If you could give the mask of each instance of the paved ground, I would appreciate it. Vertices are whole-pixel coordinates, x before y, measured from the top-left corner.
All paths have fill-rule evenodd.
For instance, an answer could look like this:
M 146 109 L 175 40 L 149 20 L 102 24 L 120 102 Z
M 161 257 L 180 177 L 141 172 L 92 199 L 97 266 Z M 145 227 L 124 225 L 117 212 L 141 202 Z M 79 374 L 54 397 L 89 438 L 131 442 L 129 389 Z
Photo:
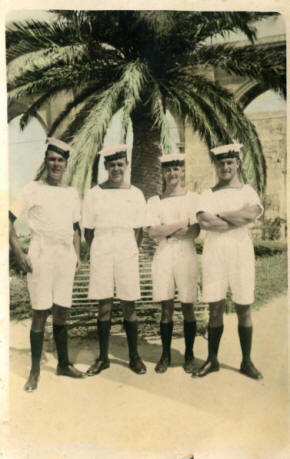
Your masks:
M 136 375 L 127 368 L 127 349 L 124 335 L 113 336 L 111 344 L 111 368 L 97 376 L 79 381 L 55 375 L 56 358 L 54 354 L 46 352 L 43 359 L 39 389 L 33 393 L 26 394 L 22 389 L 29 371 L 28 322 L 12 323 L 11 336 L 10 423 L 2 426 L 2 457 L 12 459 L 93 459 L 170 458 L 219 459 L 288 459 L 290 455 L 287 445 L 287 298 L 280 297 L 253 314 L 255 330 L 253 352 L 253 360 L 265 376 L 262 382 L 253 381 L 239 373 L 240 355 L 235 314 L 225 316 L 225 329 L 220 350 L 221 371 L 202 379 L 194 379 L 184 373 L 182 367 L 183 339 L 173 340 L 173 367 L 164 375 L 155 374 L 154 365 L 160 354 L 160 343 L 153 339 L 141 342 L 141 351 L 148 368 L 147 374 L 143 376 Z M 82 371 L 94 360 L 96 344 L 91 340 L 83 341 L 73 339 L 70 344 L 71 358 Z M 195 350 L 198 366 L 206 356 L 207 343 L 203 337 L 197 337 Z

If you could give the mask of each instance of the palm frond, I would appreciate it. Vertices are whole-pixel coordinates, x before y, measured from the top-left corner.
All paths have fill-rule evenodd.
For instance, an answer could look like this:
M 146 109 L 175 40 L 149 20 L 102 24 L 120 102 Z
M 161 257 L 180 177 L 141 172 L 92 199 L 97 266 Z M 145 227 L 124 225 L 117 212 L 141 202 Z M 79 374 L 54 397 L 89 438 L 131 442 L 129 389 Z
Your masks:
M 200 104 L 194 104 L 198 98 L 194 99 L 190 91 L 189 92 L 184 88 L 178 86 L 174 86 L 170 85 L 170 90 L 172 95 L 169 100 L 171 105 L 175 111 L 175 109 L 180 109 L 184 116 L 192 125 L 194 130 L 198 133 L 200 137 L 206 144 L 208 148 L 216 142 L 219 137 L 220 126 L 216 127 L 217 123 L 210 123 L 207 117 L 204 109 L 206 104 L 201 104 L 204 106 L 200 108 Z M 212 109 L 207 105 L 206 107 L 207 111 Z
M 67 172 L 66 178 L 69 183 L 73 183 L 77 185 L 82 195 L 88 187 L 91 179 L 89 175 L 93 166 L 93 162 L 96 154 L 100 149 L 103 143 L 104 136 L 112 117 L 118 108 L 118 101 L 123 89 L 123 85 L 117 82 L 99 96 L 97 103 L 86 118 L 84 123 L 76 132 L 72 143 L 74 150 Z M 78 173 L 74 174 L 77 167 Z
M 97 91 L 97 87 L 96 83 L 91 85 L 88 85 L 74 96 L 72 100 L 66 104 L 66 105 L 53 122 L 48 135 L 52 136 L 61 123 L 71 114 L 72 110 L 78 110 L 79 106 L 85 104 L 85 106 L 75 114 L 74 118 L 74 122 L 75 126 L 79 127 L 84 120 L 84 116 L 79 116 L 79 114 L 83 109 L 83 114 L 86 113 L 88 114 L 95 104 L 95 98 Z M 71 138 L 76 130 L 76 128 L 74 128 L 64 134 L 63 135 L 63 140 L 69 142 Z M 99 90 L 103 88 L 103 85 L 100 85 Z
M 8 84 L 17 86 L 17 79 L 24 79 L 27 74 L 29 79 L 32 71 L 43 72 L 50 68 L 54 68 L 56 65 L 65 64 L 73 66 L 74 65 L 80 65 L 87 57 L 84 45 L 75 45 L 73 46 L 68 46 L 60 47 L 49 50 L 43 50 L 26 54 L 20 56 L 9 64 L 7 66 Z
M 254 23 L 262 19 L 278 15 L 278 13 L 240 12 L 217 11 L 215 12 L 207 12 L 193 13 L 193 17 L 188 17 L 187 21 L 193 20 L 193 22 L 197 28 L 197 32 L 195 36 L 195 42 L 202 42 L 215 36 L 219 36 L 226 37 L 229 32 L 243 32 L 252 43 L 256 40 L 256 28 Z
M 8 63 L 20 56 L 41 50 L 50 50 L 54 48 L 78 45 L 82 43 L 81 37 L 77 29 L 71 27 L 63 22 L 57 21 L 50 23 L 50 22 L 30 20 L 20 23 L 13 23 L 9 25 L 6 32 L 7 58 Z
M 166 116 L 162 95 L 156 83 L 152 91 L 152 95 L 151 99 L 153 116 L 155 120 L 155 123 L 160 131 L 160 138 L 163 148 L 166 153 L 170 153 L 172 149 L 170 138 L 168 122 Z
M 263 84 L 266 89 L 271 88 L 281 93 L 286 97 L 286 50 L 285 45 L 274 47 L 270 45 L 258 46 L 248 46 L 240 47 L 232 46 L 228 44 L 203 47 L 199 50 L 197 59 L 200 66 L 209 65 L 215 68 L 219 68 L 224 70 L 229 74 L 233 74 L 252 79 Z
M 49 91 L 49 92 L 38 98 L 21 116 L 19 124 L 20 124 L 20 129 L 23 131 L 28 124 L 35 116 L 36 115 L 38 110 L 40 110 L 43 106 L 45 104 L 50 100 L 54 93 L 53 91 Z
M 245 146 L 245 158 L 248 169 L 253 171 L 250 178 L 259 191 L 264 191 L 266 182 L 266 168 L 261 146 L 255 128 L 245 115 L 242 110 L 232 97 L 229 92 L 215 84 L 204 78 L 196 78 L 196 80 L 191 79 L 191 85 L 184 84 L 182 89 L 171 86 L 171 91 L 176 93 L 180 101 L 183 100 L 187 105 L 182 109 L 200 136 L 206 143 L 209 149 L 214 146 L 223 143 L 231 143 L 233 139 L 239 139 Z M 171 104 L 174 104 L 174 100 L 171 100 Z
M 138 60 L 124 66 L 124 71 L 120 81 L 122 81 L 123 87 L 124 87 L 122 108 L 123 112 L 121 130 L 121 136 L 126 140 L 127 130 L 130 123 L 130 115 L 132 111 L 135 107 L 137 103 L 141 101 L 141 92 L 145 84 L 148 84 L 148 70 L 144 64 Z

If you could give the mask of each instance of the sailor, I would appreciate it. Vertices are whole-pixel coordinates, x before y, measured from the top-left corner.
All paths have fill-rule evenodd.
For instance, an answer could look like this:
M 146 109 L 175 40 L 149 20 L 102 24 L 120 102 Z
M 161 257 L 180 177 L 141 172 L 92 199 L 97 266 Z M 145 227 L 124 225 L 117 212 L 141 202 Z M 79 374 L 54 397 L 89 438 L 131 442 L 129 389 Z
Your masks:
M 185 372 L 192 373 L 194 361 L 193 347 L 196 333 L 196 321 L 193 304 L 196 300 L 197 295 L 198 271 L 198 264 L 194 241 L 199 233 L 199 227 L 195 215 L 198 207 L 198 194 L 184 189 L 182 182 L 184 171 L 184 154 L 179 153 L 163 154 L 160 159 L 162 168 L 164 187 L 162 195 L 156 195 L 149 199 L 147 205 L 147 224 L 149 231 L 149 235 L 157 241 L 158 245 L 153 258 L 152 267 L 153 300 L 162 304 L 162 312 L 160 326 L 160 332 L 162 344 L 162 355 L 155 368 L 156 373 L 164 373 L 171 364 L 171 343 L 173 327 L 173 318 L 175 289 L 177 288 L 184 319 L 184 335 L 185 343 L 184 368 Z
M 197 218 L 202 229 L 206 230 L 207 234 L 202 256 L 203 284 L 203 301 L 209 303 L 208 358 L 201 368 L 193 372 L 193 376 L 204 376 L 219 369 L 219 363 L 217 357 L 220 340 L 223 332 L 223 316 L 228 287 L 230 287 L 238 319 L 238 331 L 242 353 L 240 372 L 254 379 L 262 378 L 260 371 L 256 369 L 250 358 L 253 331 L 251 313 L 251 304 L 254 299 L 255 273 L 255 264 L 253 244 L 248 234 L 248 224 L 254 221 L 263 213 L 263 208 L 256 192 L 250 185 L 241 183 L 239 176 L 241 165 L 241 150 L 243 145 L 235 143 L 220 146 L 211 150 L 218 179 L 217 184 L 212 188 L 206 191 L 201 195 Z
M 37 387 L 40 370 L 40 363 L 46 319 L 51 309 L 53 317 L 53 335 L 55 340 L 58 358 L 57 374 L 81 379 L 84 375 L 72 365 L 68 358 L 67 341 L 66 316 L 72 302 L 72 291 L 75 272 L 79 268 L 80 258 L 80 204 L 77 189 L 63 185 L 63 177 L 67 164 L 71 147 L 65 143 L 55 138 L 48 138 L 45 156 L 46 178 L 26 184 L 20 193 L 9 214 L 10 218 L 10 244 L 20 266 L 27 275 L 27 279 L 32 308 L 32 323 L 30 333 L 31 354 L 32 362 L 30 374 L 24 387 L 25 391 L 34 391 Z M 28 254 L 24 253 L 17 237 L 13 223 L 21 214 L 25 215 L 31 232 L 31 239 Z
M 104 164 L 108 175 L 106 181 L 90 189 L 85 198 L 83 212 L 83 226 L 85 230 L 85 237 L 90 249 L 90 263 L 89 298 L 99 300 L 98 329 L 100 352 L 99 356 L 86 372 L 90 376 L 95 375 L 110 367 L 108 353 L 109 339 L 114 292 L 116 289 L 116 295 L 120 300 L 124 318 L 124 327 L 126 332 L 129 349 L 129 365 L 132 371 L 138 374 L 146 373 L 146 367 L 139 356 L 137 348 L 137 321 L 134 302 L 140 298 L 139 263 L 139 252 L 137 243 L 144 221 L 146 206 L 145 199 L 141 190 L 125 181 L 124 175 L 128 165 L 127 156 L 127 145 L 109 145 L 99 153 L 104 159 Z

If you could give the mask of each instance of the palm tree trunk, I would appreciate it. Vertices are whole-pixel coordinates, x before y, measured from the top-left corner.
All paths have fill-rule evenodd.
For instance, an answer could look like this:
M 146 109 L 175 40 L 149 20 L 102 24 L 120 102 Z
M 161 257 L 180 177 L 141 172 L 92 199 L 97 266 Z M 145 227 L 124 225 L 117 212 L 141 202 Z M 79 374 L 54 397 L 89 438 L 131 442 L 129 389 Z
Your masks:
M 131 179 L 131 183 L 141 189 L 145 195 L 146 199 L 161 192 L 162 184 L 161 169 L 160 162 L 158 158 L 161 154 L 160 147 L 160 131 L 158 127 L 153 125 L 154 122 L 148 108 L 142 104 L 138 104 L 136 108 L 131 115 L 133 130 L 133 143 L 132 158 Z

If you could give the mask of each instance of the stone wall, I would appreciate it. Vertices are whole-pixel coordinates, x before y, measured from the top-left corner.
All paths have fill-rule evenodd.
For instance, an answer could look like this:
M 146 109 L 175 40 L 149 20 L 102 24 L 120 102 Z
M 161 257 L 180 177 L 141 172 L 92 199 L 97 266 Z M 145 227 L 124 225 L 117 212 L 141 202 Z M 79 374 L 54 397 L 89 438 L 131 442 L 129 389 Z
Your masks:
M 277 216 L 286 219 L 286 179 L 287 165 L 286 132 L 286 119 L 285 112 L 270 112 L 266 113 L 252 114 L 249 117 L 255 126 L 261 142 L 267 165 L 267 181 L 266 192 L 264 202 L 266 218 L 276 218 Z

